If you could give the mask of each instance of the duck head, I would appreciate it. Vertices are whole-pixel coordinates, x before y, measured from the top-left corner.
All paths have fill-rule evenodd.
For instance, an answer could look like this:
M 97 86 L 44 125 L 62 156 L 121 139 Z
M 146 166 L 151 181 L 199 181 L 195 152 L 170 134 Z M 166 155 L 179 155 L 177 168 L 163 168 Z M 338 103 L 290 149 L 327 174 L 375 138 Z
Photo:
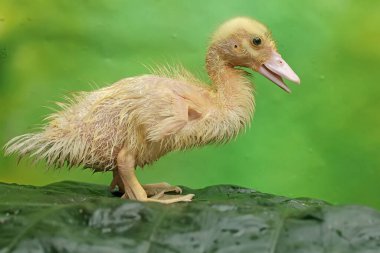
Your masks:
M 270 80 L 284 90 L 290 92 L 289 87 L 285 84 L 284 79 L 300 84 L 300 79 L 278 52 L 275 42 L 272 38 L 271 33 L 265 25 L 255 20 L 244 17 L 239 17 L 228 21 L 221 25 L 214 34 L 212 40 L 212 45 L 217 48 L 219 57 L 227 64 L 233 67 L 244 67 L 249 68 L 261 74 Z

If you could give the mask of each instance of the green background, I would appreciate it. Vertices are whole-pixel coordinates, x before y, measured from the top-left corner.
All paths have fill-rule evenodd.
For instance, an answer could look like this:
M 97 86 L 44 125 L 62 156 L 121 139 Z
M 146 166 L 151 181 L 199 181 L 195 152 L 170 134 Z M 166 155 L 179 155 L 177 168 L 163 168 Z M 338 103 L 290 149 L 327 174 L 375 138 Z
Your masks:
M 257 110 L 251 128 L 233 142 L 223 146 L 212 146 L 184 152 L 171 153 L 153 165 L 137 172 L 143 183 L 164 181 L 196 188 L 214 184 L 236 184 L 257 189 L 261 191 L 293 197 L 303 196 L 320 198 L 335 203 L 366 204 L 380 209 L 380 90 L 379 79 L 380 57 L 380 1 L 327 0 L 317 1 L 282 0 L 272 1 L 257 0 L 223 1 L 171 1 L 167 0 L 145 1 L 59 1 L 39 0 L 33 1 L 1 0 L 0 8 L 0 146 L 14 136 L 34 130 L 54 106 L 52 101 L 62 101 L 64 96 L 74 91 L 89 90 L 110 84 L 122 78 L 147 73 L 145 65 L 179 62 L 206 80 L 204 69 L 204 56 L 210 35 L 219 24 L 229 18 L 240 15 L 255 17 L 268 25 L 277 41 L 280 53 L 301 78 L 301 87 L 290 84 L 293 92 L 290 96 L 261 76 L 255 74 Z M 39 185 L 66 179 L 107 184 L 112 179 L 109 173 L 95 173 L 80 169 L 47 171 L 43 162 L 34 165 L 22 160 L 17 167 L 17 158 L 0 155 L 0 181 Z

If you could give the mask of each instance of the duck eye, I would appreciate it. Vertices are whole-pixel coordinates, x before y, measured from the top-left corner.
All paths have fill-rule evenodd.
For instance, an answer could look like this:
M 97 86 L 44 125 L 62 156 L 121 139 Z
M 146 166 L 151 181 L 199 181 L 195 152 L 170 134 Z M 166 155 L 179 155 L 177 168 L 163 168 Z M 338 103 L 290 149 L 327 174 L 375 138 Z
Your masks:
M 259 37 L 254 37 L 252 41 L 254 45 L 259 46 L 262 42 L 261 38 Z

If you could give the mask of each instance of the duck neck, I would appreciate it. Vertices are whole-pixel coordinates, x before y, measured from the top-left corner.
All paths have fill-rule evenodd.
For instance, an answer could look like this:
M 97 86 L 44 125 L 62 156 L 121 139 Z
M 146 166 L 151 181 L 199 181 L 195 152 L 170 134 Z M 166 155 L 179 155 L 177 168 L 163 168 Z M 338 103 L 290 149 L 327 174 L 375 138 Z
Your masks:
M 222 58 L 217 47 L 211 46 L 208 50 L 206 58 L 206 66 L 207 72 L 210 77 L 214 91 L 215 91 L 218 102 L 221 106 L 228 110 L 236 111 L 244 114 L 247 116 L 249 121 L 253 114 L 254 108 L 254 100 L 253 93 L 254 91 L 251 83 L 246 77 L 245 71 L 236 69 Z
M 254 111 L 254 98 L 253 93 L 254 91 L 251 83 L 246 77 L 246 73 L 242 70 L 236 69 L 222 58 L 217 46 L 211 46 L 208 50 L 206 58 L 206 68 L 212 82 L 212 86 L 216 94 L 217 104 L 222 111 L 241 121 L 244 126 L 250 122 Z

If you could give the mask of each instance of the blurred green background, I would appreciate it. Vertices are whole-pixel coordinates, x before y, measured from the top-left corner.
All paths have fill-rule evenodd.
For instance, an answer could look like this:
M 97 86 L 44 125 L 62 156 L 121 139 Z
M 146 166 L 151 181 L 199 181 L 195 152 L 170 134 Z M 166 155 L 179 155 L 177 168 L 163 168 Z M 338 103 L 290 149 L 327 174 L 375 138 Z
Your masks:
M 255 74 L 257 110 L 251 128 L 235 141 L 223 146 L 212 146 L 184 152 L 171 153 L 153 165 L 138 171 L 139 176 L 144 183 L 164 181 L 196 188 L 214 184 L 235 184 L 253 188 L 266 192 L 294 197 L 315 197 L 335 203 L 365 204 L 380 209 L 380 84 L 379 79 L 380 57 L 380 1 L 326 0 L 314 1 L 284 0 L 186 1 L 153 0 L 147 1 L 97 1 L 1 0 L 0 5 L 0 142 L 1 146 L 12 137 L 34 130 L 50 112 L 54 101 L 62 101 L 63 96 L 75 91 L 86 90 L 110 84 L 124 77 L 147 73 L 143 64 L 178 62 L 207 80 L 204 70 L 204 57 L 211 33 L 221 23 L 231 17 L 242 15 L 254 17 L 268 25 L 278 43 L 280 53 L 301 78 L 301 86 L 290 85 L 294 93 L 287 94 L 265 78 Z M 81 169 L 47 171 L 43 162 L 34 166 L 24 160 L 17 166 L 17 158 L 0 155 L 0 181 L 38 185 L 64 180 L 74 180 L 106 184 L 112 179 L 109 173 L 94 173 Z

